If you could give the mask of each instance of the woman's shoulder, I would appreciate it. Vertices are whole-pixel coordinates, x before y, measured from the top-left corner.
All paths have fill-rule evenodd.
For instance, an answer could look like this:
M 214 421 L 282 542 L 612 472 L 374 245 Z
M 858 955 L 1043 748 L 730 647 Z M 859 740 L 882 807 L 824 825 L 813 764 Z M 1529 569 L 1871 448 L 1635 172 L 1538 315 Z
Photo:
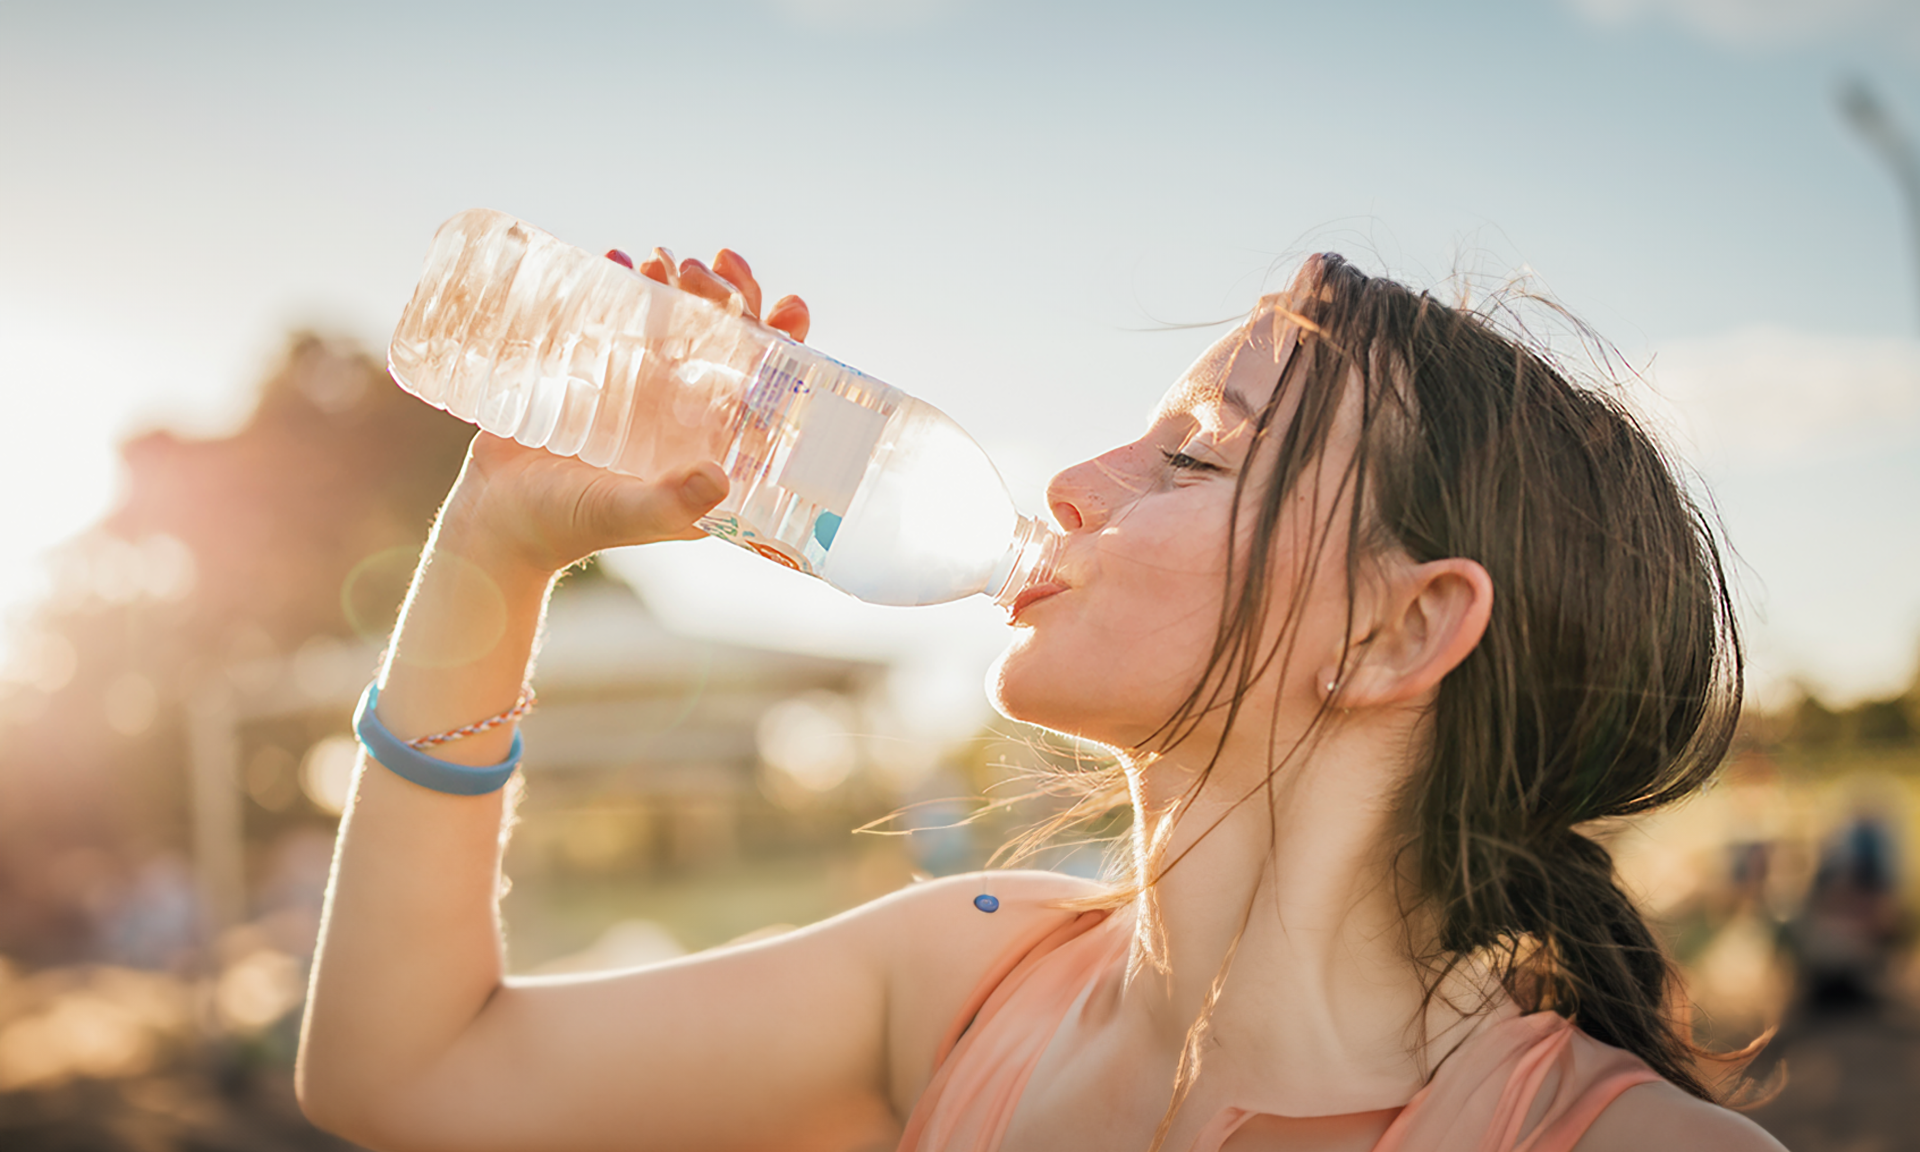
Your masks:
M 1039 870 L 1010 870 L 967 873 L 917 881 L 895 892 L 884 900 L 946 913 L 963 904 L 975 917 L 984 914 L 975 899 L 982 895 L 995 897 L 987 906 L 1019 916 L 1034 914 L 1051 915 L 1074 914 L 1059 907 L 1062 903 L 1097 898 L 1114 891 L 1111 887 L 1098 881 L 1064 873 Z
M 1706 1148 L 1743 1152 L 1784 1152 L 1783 1146 L 1760 1126 L 1743 1115 L 1698 1098 L 1663 1080 L 1642 1084 L 1626 1090 L 1600 1113 L 1575 1146 L 1575 1152 L 1685 1152 Z
M 914 883 L 864 908 L 860 914 L 889 941 L 895 961 L 922 978 L 948 971 L 967 981 L 978 977 L 992 961 L 1026 941 L 1036 942 L 1081 914 L 1076 906 L 1111 891 L 1095 881 L 1062 874 L 1038 871 L 1007 871 L 957 875 Z
M 871 935 L 870 949 L 885 958 L 891 1074 L 896 1105 L 910 1105 L 932 1074 L 937 1053 L 982 981 L 1018 954 L 1031 950 L 1084 914 L 1069 904 L 1098 898 L 1110 890 L 1093 881 L 1047 872 L 990 872 L 947 877 L 913 884 L 858 910 L 854 915 Z M 993 899 L 975 904 L 982 895 Z

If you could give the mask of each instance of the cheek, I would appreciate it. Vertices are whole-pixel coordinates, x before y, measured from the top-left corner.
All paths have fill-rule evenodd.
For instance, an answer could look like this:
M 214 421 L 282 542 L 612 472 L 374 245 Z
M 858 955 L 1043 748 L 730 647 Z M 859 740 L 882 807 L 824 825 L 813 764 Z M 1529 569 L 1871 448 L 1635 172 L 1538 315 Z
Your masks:
M 1209 644 L 1218 624 L 1225 588 L 1227 560 L 1225 516 L 1208 516 L 1205 509 L 1190 519 L 1161 518 L 1155 522 L 1129 521 L 1096 548 L 1098 586 L 1090 590 L 1107 601 L 1096 622 L 1128 640 L 1149 640 L 1185 649 L 1197 636 Z
M 1218 625 L 1225 549 L 1214 547 L 1191 520 L 1153 524 L 1140 517 L 1089 542 L 1077 587 L 1036 611 L 1032 627 L 1018 632 L 989 675 L 988 689 L 997 709 L 1008 717 L 1120 744 L 1144 737 L 1172 713 L 1195 685 L 1210 653 Z

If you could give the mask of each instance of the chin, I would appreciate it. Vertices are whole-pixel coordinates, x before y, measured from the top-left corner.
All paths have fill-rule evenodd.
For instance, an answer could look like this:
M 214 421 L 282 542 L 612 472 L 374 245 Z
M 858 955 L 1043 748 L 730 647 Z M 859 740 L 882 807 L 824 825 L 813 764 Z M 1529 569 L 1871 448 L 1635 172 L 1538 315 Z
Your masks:
M 1029 722 L 1021 707 L 1020 675 L 1018 670 L 1019 652 L 1027 638 L 1023 635 L 1017 635 L 1008 648 L 1004 649 L 989 667 L 985 681 L 985 691 L 990 704 L 1002 716 L 1011 720 Z
M 1020 636 L 993 662 L 986 679 L 986 695 L 997 712 L 1007 719 L 1084 739 L 1119 747 L 1125 744 L 1125 737 L 1113 730 L 1112 717 L 1102 717 L 1099 706 L 1104 700 L 1087 698 L 1086 690 L 1097 678 L 1045 666 L 1026 649 L 1025 636 Z
M 988 670 L 985 686 L 989 701 L 999 714 L 1011 720 L 1062 731 L 1068 730 L 1073 711 L 1069 701 L 1062 699 L 1062 688 L 1070 685 L 1075 678 L 1042 668 L 1030 650 L 1032 635 L 1022 631 L 998 657 Z

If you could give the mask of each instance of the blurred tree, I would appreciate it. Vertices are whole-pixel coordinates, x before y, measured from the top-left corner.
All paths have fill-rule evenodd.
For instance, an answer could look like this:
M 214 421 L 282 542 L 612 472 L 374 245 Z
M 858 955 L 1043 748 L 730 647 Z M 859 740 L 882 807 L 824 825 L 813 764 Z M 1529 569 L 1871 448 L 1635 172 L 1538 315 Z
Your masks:
M 1797 705 L 1793 708 L 1786 729 L 1786 739 L 1791 743 L 1812 747 L 1824 747 L 1840 742 L 1844 728 L 1842 717 L 1810 691 L 1806 691 Z
M 1920 742 L 1920 671 L 1901 694 L 1876 700 L 1867 700 L 1839 709 L 1829 706 L 1811 689 L 1803 686 L 1798 700 L 1771 714 L 1750 709 L 1742 718 L 1739 737 L 1742 747 L 1760 750 L 1791 748 L 1829 758 L 1824 754 L 1869 749 L 1909 748 Z
M 394 388 L 379 362 L 347 343 L 304 332 L 291 338 L 283 364 L 262 386 L 250 420 L 232 436 L 196 441 L 162 430 L 132 438 L 122 449 L 129 480 L 123 501 L 102 523 L 65 546 L 55 558 L 51 593 L 19 645 L 28 663 L 0 704 L 0 952 L 34 960 L 68 959 L 87 948 L 90 922 L 141 862 L 186 850 L 184 710 L 194 693 L 252 660 L 291 654 L 312 638 L 384 634 L 435 509 L 459 465 L 472 429 Z M 284 788 L 285 812 L 251 811 L 256 829 L 318 817 Z M 293 772 L 302 734 L 290 732 L 288 752 L 261 760 L 266 770 Z
M 1896 698 L 1865 702 L 1857 709 L 1857 726 L 1858 738 L 1862 743 L 1883 745 L 1911 743 L 1914 737 L 1914 730 L 1903 698 Z

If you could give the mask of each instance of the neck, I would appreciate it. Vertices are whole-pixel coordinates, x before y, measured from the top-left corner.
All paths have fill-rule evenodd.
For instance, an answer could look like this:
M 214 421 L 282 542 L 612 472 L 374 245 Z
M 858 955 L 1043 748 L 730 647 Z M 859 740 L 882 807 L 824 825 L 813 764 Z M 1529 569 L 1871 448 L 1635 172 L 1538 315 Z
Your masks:
M 1144 967 L 1125 993 L 1125 1007 L 1143 1014 L 1155 1040 L 1178 1051 L 1225 968 L 1201 1057 L 1207 1078 L 1255 1110 L 1302 1116 L 1368 1111 L 1404 1104 L 1430 1072 L 1428 1051 L 1445 1052 L 1461 1019 L 1428 1003 L 1421 970 L 1411 961 L 1410 887 L 1396 863 L 1395 806 L 1406 739 L 1385 721 L 1356 719 L 1330 724 L 1321 738 L 1268 777 L 1264 738 L 1257 756 L 1237 756 L 1231 745 L 1203 781 L 1195 763 L 1176 752 L 1142 765 L 1134 774 L 1137 826 L 1156 830 L 1166 844 L 1153 894 L 1161 933 L 1144 932 L 1136 945 L 1164 958 L 1166 972 Z

